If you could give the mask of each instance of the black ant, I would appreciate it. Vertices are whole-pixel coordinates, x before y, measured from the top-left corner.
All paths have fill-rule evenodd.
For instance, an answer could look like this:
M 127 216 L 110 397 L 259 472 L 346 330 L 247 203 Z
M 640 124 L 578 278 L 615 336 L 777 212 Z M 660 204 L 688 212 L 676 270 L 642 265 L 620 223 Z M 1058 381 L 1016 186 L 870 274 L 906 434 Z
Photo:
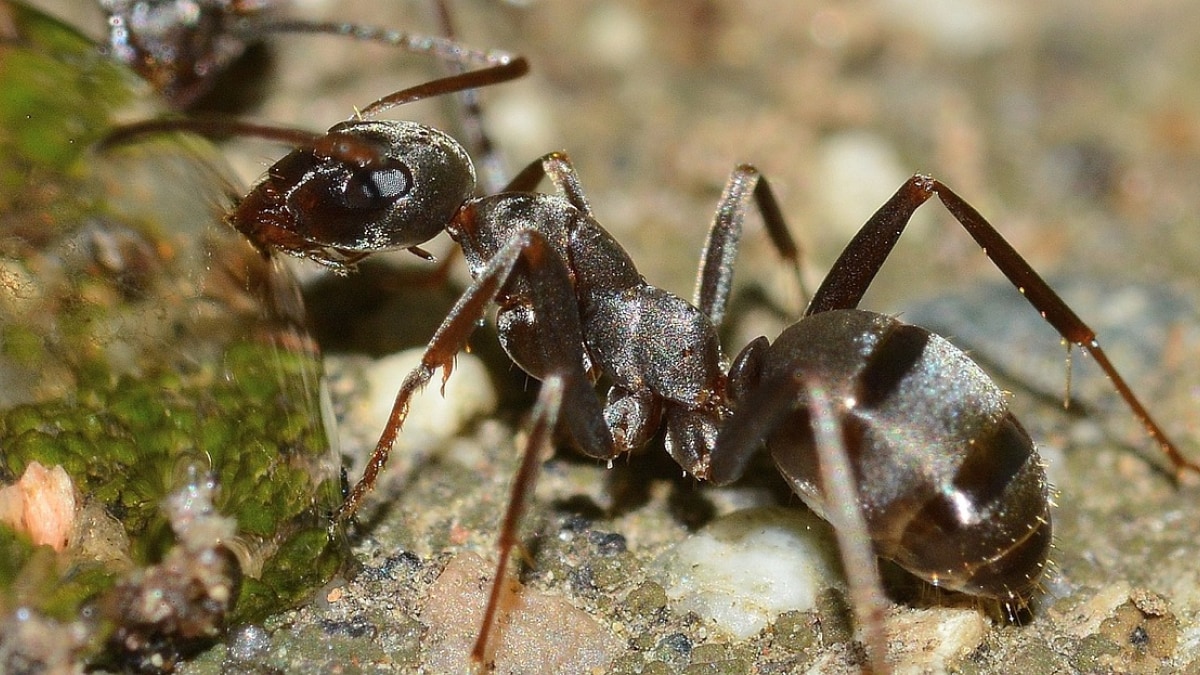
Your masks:
M 270 28 L 263 19 L 267 15 L 264 3 L 239 0 L 205 0 L 181 2 L 177 0 L 99 0 L 100 9 L 106 14 L 108 29 L 108 52 L 148 82 L 173 109 L 182 110 L 190 107 L 213 87 L 219 74 L 228 68 Z M 256 21 L 261 27 L 251 28 Z
M 222 75 L 253 46 L 274 35 L 332 35 L 399 48 L 409 52 L 433 56 L 455 72 L 463 72 L 468 66 L 495 65 L 509 62 L 514 57 L 500 50 L 482 50 L 468 47 L 457 40 L 453 18 L 445 0 L 430 0 L 440 28 L 438 36 L 363 25 L 351 22 L 317 21 L 279 16 L 280 0 L 97 0 L 107 19 L 108 38 L 105 50 L 148 82 L 159 94 L 169 108 L 178 111 L 192 110 L 212 90 Z M 504 170 L 484 127 L 475 91 L 468 89 L 462 92 L 462 128 L 482 164 L 487 185 L 494 189 L 503 184 Z
M 401 48 L 411 52 L 430 54 L 448 63 L 495 63 L 503 57 L 500 52 L 483 52 L 468 48 L 456 41 L 450 15 L 443 0 L 438 0 L 435 5 L 444 34 L 434 36 L 360 25 L 355 23 L 311 21 L 276 16 L 280 0 L 98 0 L 108 24 L 108 52 L 151 84 L 174 110 L 188 109 L 213 88 L 219 75 L 226 70 L 253 45 L 272 35 L 322 34 L 342 36 Z
M 569 160 L 564 153 L 550 153 L 521 171 L 501 192 L 474 198 L 474 168 L 462 146 L 441 131 L 411 122 L 371 119 L 385 110 L 407 102 L 509 80 L 526 72 L 523 59 L 437 80 L 384 97 L 322 135 L 257 125 L 148 122 L 121 130 L 117 137 L 173 129 L 258 135 L 295 146 L 230 214 L 227 220 L 267 256 L 278 250 L 345 272 L 371 253 L 402 248 L 421 254 L 419 246 L 444 230 L 460 245 L 473 279 L 427 345 L 421 364 L 406 377 L 366 470 L 334 518 L 350 519 L 375 483 L 406 418 L 410 400 L 441 368 L 447 380 L 455 358 L 494 301 L 501 344 L 522 370 L 543 382 L 499 537 L 499 558 L 484 619 L 471 654 L 476 663 L 486 662 L 509 555 L 546 446 L 559 425 L 582 453 L 607 462 L 650 441 L 661 429 L 666 450 L 685 471 L 720 485 L 736 481 L 764 443 L 781 474 L 805 503 L 835 526 L 873 670 L 888 671 L 882 593 L 874 556 L 886 558 L 935 586 L 1000 601 L 1011 615 L 1026 605 L 1038 589 L 1051 539 L 1050 490 L 1033 441 L 1008 409 L 1006 396 L 967 355 L 936 334 L 857 307 L 917 208 L 935 195 L 1001 271 L 1062 336 L 1091 355 L 1179 474 L 1200 469 L 1180 453 L 1110 362 L 1094 333 L 981 215 L 942 183 L 924 175 L 913 176 L 871 217 L 838 258 L 799 320 L 772 342 L 760 336 L 728 362 L 718 339 L 746 212 L 753 201 L 777 250 L 799 277 L 799 255 L 769 184 L 752 165 L 737 166 L 729 177 L 706 242 L 693 303 L 646 283 L 623 248 L 596 222 Z M 598 380 L 611 385 L 603 404 L 593 389 Z M 532 191 L 548 177 L 557 194 Z

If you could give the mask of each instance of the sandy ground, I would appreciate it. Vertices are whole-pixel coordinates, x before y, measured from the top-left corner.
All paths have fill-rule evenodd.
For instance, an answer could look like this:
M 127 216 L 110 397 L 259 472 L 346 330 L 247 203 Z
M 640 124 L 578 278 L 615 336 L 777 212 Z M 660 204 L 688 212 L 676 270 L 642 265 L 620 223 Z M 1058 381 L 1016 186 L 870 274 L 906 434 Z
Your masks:
M 1200 8 L 1187 0 L 993 3 L 892 0 L 858 3 L 693 0 L 596 2 L 454 3 L 463 40 L 526 55 L 534 74 L 484 94 L 489 127 L 511 171 L 552 149 L 570 152 L 598 218 L 629 249 L 647 280 L 689 298 L 705 229 L 728 171 L 738 162 L 754 162 L 774 184 L 793 230 L 805 245 L 812 285 L 860 225 L 913 171 L 932 172 L 981 210 L 1036 267 L 1053 277 L 1184 451 L 1199 456 L 1200 322 L 1196 309 L 1200 91 L 1196 86 Z M 901 603 L 888 615 L 893 653 L 901 669 L 964 672 L 1192 672 L 1200 663 L 1196 488 L 1174 488 L 1162 459 L 1086 360 L 1078 357 L 1072 391 L 1087 405 L 1087 415 L 1062 415 L 1063 349 L 950 218 L 931 204 L 914 223 L 863 304 L 937 328 L 980 356 L 1015 394 L 1014 408 L 1043 448 L 1057 492 L 1055 566 L 1042 599 L 1020 625 L 1006 625 L 984 609 L 930 592 L 889 571 L 889 592 Z M 563 672 L 738 673 L 855 671 L 839 596 L 825 593 L 814 611 L 788 613 L 749 639 L 733 638 L 667 600 L 654 559 L 713 519 L 744 506 L 789 501 L 767 468 L 741 488 L 717 491 L 683 480 L 660 449 L 609 470 L 563 455 L 549 462 L 524 529 L 531 562 L 521 574 L 528 590 L 496 656 L 501 672 L 537 672 L 552 654 Z M 483 331 L 474 345 L 488 364 L 497 390 L 501 407 L 447 440 L 425 442 L 403 451 L 367 510 L 357 550 L 363 567 L 354 581 L 324 590 L 312 605 L 236 634 L 185 670 L 272 672 L 452 672 L 482 603 L 477 587 L 494 559 L 493 538 L 517 456 L 514 436 L 530 398 Z M 348 41 L 300 38 L 272 42 L 273 68 L 248 113 L 291 125 L 324 128 L 382 94 L 429 78 L 426 60 Z M 454 289 L 378 299 L 360 285 L 314 284 L 314 315 L 331 347 L 381 353 L 422 344 L 455 295 Z M 739 299 L 724 338 L 730 353 L 758 334 L 773 336 L 787 320 L 749 297 L 794 313 L 800 302 L 756 224 L 750 225 L 738 267 Z M 424 2 L 297 2 L 294 14 L 435 31 Z M 339 355 L 329 361 L 340 409 L 363 405 L 356 373 L 373 368 L 360 357 Z M 230 149 L 231 160 L 251 181 L 277 150 L 243 142 Z M 398 114 L 454 130 L 453 104 L 419 104 Z M 343 427 L 343 452 L 359 452 L 375 430 Z

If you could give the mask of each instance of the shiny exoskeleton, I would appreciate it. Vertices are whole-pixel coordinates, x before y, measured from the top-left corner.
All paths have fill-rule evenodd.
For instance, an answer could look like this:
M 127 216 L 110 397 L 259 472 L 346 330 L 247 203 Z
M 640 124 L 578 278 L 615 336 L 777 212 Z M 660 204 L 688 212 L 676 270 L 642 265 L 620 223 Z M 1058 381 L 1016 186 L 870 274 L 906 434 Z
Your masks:
M 799 276 L 798 253 L 767 182 L 752 166 L 738 166 L 730 177 L 711 226 L 692 303 L 645 282 L 624 249 L 596 222 L 567 156 L 554 152 L 533 163 L 500 192 L 475 198 L 473 165 L 459 144 L 440 131 L 414 123 L 369 119 L 393 105 L 520 76 L 525 62 L 517 61 L 436 81 L 386 97 L 320 136 L 246 126 L 236 130 L 295 144 L 228 218 L 265 254 L 281 250 L 343 271 L 374 251 L 417 248 L 444 229 L 461 247 L 473 280 L 430 341 L 420 365 L 402 382 L 388 423 L 364 473 L 337 516 L 350 517 L 374 483 L 406 418 L 410 400 L 441 367 L 447 377 L 455 357 L 493 302 L 503 348 L 525 372 L 543 381 L 528 443 L 501 529 L 496 580 L 503 578 L 521 514 L 536 477 L 542 448 L 560 423 L 581 452 L 606 461 L 647 442 L 662 428 L 668 453 L 688 472 L 721 484 L 737 480 L 764 442 L 781 473 L 807 504 L 835 525 L 875 670 L 887 669 L 875 555 L 889 558 L 931 584 L 1020 606 L 1034 594 L 1045 565 L 1051 534 L 1048 489 L 1034 443 L 1009 411 L 1004 394 L 966 354 L 930 332 L 856 307 L 916 209 L 935 195 L 1041 314 L 1067 339 L 1089 352 L 1178 471 L 1200 469 L 1178 452 L 1108 360 L 1092 332 L 980 214 L 941 183 L 916 175 L 867 221 L 815 292 L 803 318 L 772 342 L 759 337 L 728 362 L 718 339 L 746 210 L 754 202 L 778 251 Z M 495 584 L 472 657 L 483 662 L 496 615 L 500 582 Z M 554 183 L 556 194 L 533 192 L 543 177 Z M 597 381 L 609 387 L 603 404 L 594 393 Z
M 859 487 L 859 505 L 876 552 L 936 586 L 1019 604 L 1033 594 L 1044 565 L 1051 538 L 1048 486 L 1033 441 L 1008 409 L 1006 395 L 966 354 L 935 334 L 887 316 L 861 310 L 841 309 L 814 314 L 786 329 L 771 346 L 754 351 L 755 371 L 738 406 L 753 413 L 734 417 L 719 436 L 710 476 L 716 482 L 730 482 L 742 472 L 742 463 L 762 437 L 783 477 L 808 506 L 824 518 L 830 509 L 823 489 L 805 381 L 820 383 L 829 395 Z

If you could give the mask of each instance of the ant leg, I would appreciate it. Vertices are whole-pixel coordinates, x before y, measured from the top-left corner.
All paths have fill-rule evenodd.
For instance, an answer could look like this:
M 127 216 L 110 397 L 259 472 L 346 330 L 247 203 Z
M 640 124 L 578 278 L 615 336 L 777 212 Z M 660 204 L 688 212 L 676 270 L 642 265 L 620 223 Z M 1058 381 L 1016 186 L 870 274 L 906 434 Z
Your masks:
M 753 456 L 764 446 L 764 442 L 800 405 L 802 393 L 799 382 L 791 378 L 763 380 L 753 371 L 744 378 L 739 378 L 738 387 L 744 390 L 737 400 L 734 414 L 721 426 L 709 459 L 708 480 L 719 487 L 735 482 L 744 475 Z M 768 346 L 766 338 L 760 338 L 747 347 L 734 361 L 739 364 L 748 361 L 757 363 L 750 370 L 755 370 Z
M 363 498 L 373 488 L 406 419 L 411 398 L 428 383 L 437 369 L 443 369 L 443 382 L 450 377 L 455 355 L 461 350 L 493 300 L 506 301 L 501 291 L 521 263 L 531 286 L 539 289 L 531 301 L 533 313 L 546 318 L 530 334 L 542 359 L 542 372 L 531 374 L 542 379 L 558 374 L 565 382 L 564 407 L 570 411 L 570 432 L 584 452 L 599 459 L 612 457 L 613 442 L 604 421 L 600 405 L 581 366 L 582 330 L 576 302 L 565 265 L 542 235 L 535 231 L 523 231 L 502 247 L 456 303 L 427 346 L 420 363 L 404 380 L 398 392 L 388 421 L 361 477 L 335 515 L 335 521 L 345 521 L 357 511 Z
M 697 282 L 694 304 L 719 325 L 723 316 L 731 285 L 733 263 L 741 235 L 745 213 L 751 198 L 755 200 L 773 244 L 792 269 L 802 294 L 807 296 L 800 268 L 800 252 L 786 225 L 785 219 L 767 180 L 752 165 L 740 165 L 731 173 L 710 229 Z M 529 164 L 512 179 L 504 191 L 531 192 L 543 178 L 549 178 L 557 190 L 572 205 L 587 215 L 592 214 L 580 182 L 569 158 L 564 152 L 552 152 Z
M 476 89 L 467 89 L 460 93 L 459 98 L 462 105 L 462 111 L 460 123 L 464 136 L 468 141 L 465 145 L 472 150 L 471 154 L 475 159 L 482 180 L 483 190 L 488 194 L 499 192 L 506 183 L 504 163 L 491 138 L 487 132 L 479 94 Z M 434 0 L 432 4 L 441 28 L 441 32 L 447 39 L 457 42 L 457 33 L 451 10 L 446 0 Z M 463 73 L 466 69 L 466 64 L 459 61 L 452 61 L 448 63 L 452 73 Z
M 897 241 L 915 210 L 936 194 L 950 213 L 977 242 L 996 266 L 1017 288 L 1043 317 L 1067 340 L 1080 346 L 1093 357 L 1138 420 L 1172 463 L 1178 478 L 1185 470 L 1200 473 L 1200 465 L 1188 460 L 1168 437 L 1118 372 L 1098 343 L 1095 334 L 982 215 L 943 184 L 928 176 L 916 175 L 908 180 L 867 222 L 836 261 L 807 308 L 805 316 L 829 310 L 856 307 Z
M 562 196 L 574 207 L 589 217 L 593 216 L 579 179 L 567 154 L 563 150 L 549 153 L 529 164 L 516 175 L 503 190 L 503 192 L 532 192 L 543 178 L 548 178 L 554 186 L 557 192 Z
M 887 663 L 887 637 L 884 618 L 887 606 L 876 557 L 868 531 L 854 478 L 855 474 L 848 457 L 842 427 L 834 413 L 829 394 L 823 387 L 810 382 L 802 382 L 801 386 L 806 392 L 823 492 L 828 504 L 826 515 L 834 531 L 856 618 L 862 630 L 871 670 L 876 675 L 886 675 L 892 671 Z
M 788 229 L 782 212 L 766 178 L 753 166 L 744 164 L 735 168 L 729 178 L 719 202 L 703 251 L 694 294 L 693 304 L 711 318 L 714 325 L 721 325 L 731 289 L 734 264 L 743 229 L 744 218 L 751 198 L 755 201 L 773 245 L 791 269 L 803 297 L 809 297 L 801 275 L 800 252 Z
M 471 651 L 471 660 L 477 664 L 484 663 L 489 655 L 488 642 L 492 627 L 495 623 L 505 586 L 508 561 L 512 550 L 517 544 L 517 533 L 529 495 L 534 489 L 545 453 L 550 444 L 551 436 L 558 418 L 564 390 L 564 380 L 556 375 L 547 378 L 543 381 L 533 412 L 532 424 L 519 467 L 513 481 L 509 501 L 501 525 L 497 544 L 498 560 L 481 627 Z
M 750 373 L 751 382 L 745 384 L 752 389 L 739 403 L 737 410 L 721 429 L 710 457 L 710 480 L 717 485 L 730 484 L 745 475 L 750 460 L 780 425 L 793 423 L 792 416 L 799 412 L 806 418 L 813 434 L 812 443 L 816 451 L 826 518 L 833 526 L 856 617 L 861 627 L 872 671 L 878 675 L 891 672 L 886 662 L 887 640 L 884 624 L 885 599 L 872 540 L 868 532 L 841 426 L 833 410 L 828 391 L 822 386 L 801 377 L 782 377 L 763 381 Z M 766 339 L 760 339 L 759 344 L 738 356 L 737 362 L 755 361 L 762 356 L 753 354 L 767 349 Z
M 826 276 L 804 312 L 805 316 L 831 310 L 856 308 L 871 283 L 896 243 L 914 211 L 932 196 L 932 179 L 918 175 L 911 178 L 882 206 L 871 217 L 847 245 Z

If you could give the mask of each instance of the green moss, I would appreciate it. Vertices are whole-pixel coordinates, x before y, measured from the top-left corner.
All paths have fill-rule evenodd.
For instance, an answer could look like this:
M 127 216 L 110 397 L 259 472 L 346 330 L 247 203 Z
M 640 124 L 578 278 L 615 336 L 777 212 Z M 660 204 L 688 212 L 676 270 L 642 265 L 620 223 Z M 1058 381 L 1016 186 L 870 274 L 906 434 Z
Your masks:
M 5 327 L 4 333 L 0 338 L 0 349 L 3 353 L 4 358 L 24 364 L 34 364 L 45 358 L 42 340 L 36 332 L 26 327 L 15 325 Z
M 308 530 L 287 541 L 267 563 L 260 578 L 243 590 L 236 612 L 235 619 L 242 622 L 260 621 L 281 605 L 292 605 L 306 597 L 313 588 L 327 582 L 343 563 L 338 542 L 331 543 L 325 531 Z
M 23 568 L 32 553 L 33 547 L 28 538 L 19 534 L 6 525 L 0 524 L 0 588 L 5 589 L 11 588 L 19 571 Z
M 296 603 L 335 575 L 347 552 L 340 532 L 331 539 L 329 517 L 340 498 L 337 470 L 318 407 L 319 359 L 313 352 L 290 346 L 308 344 L 296 317 L 275 304 L 275 292 L 293 282 L 269 269 L 213 212 L 227 192 L 196 143 L 164 138 L 102 154 L 91 146 L 106 133 L 119 108 L 138 96 L 136 80 L 76 33 L 15 3 L 8 3 L 19 39 L 0 44 L 0 187 L 0 230 L 0 262 L 13 268 L 20 302 L 0 305 L 0 374 L 14 389 L 0 394 L 0 481 L 15 482 L 32 462 L 65 469 L 85 504 L 121 524 L 129 544 L 121 564 L 33 546 L 23 535 L 0 525 L 0 613 L 20 603 L 62 619 L 78 615 L 84 603 L 133 578 L 131 571 L 157 564 L 178 542 L 163 506 L 168 496 L 185 485 L 197 469 L 216 477 L 215 510 L 236 523 L 236 547 L 248 561 L 232 621 L 255 621 Z M 116 263 L 103 262 L 97 252 L 101 243 L 118 252 Z
M 0 412 L 0 438 L 8 439 L 0 467 L 5 475 L 19 476 L 31 461 L 63 466 L 86 494 L 101 501 L 110 512 L 119 512 L 131 538 L 164 520 L 160 506 L 168 491 L 175 486 L 172 477 L 182 457 L 204 458 L 222 486 L 217 505 L 220 511 L 235 516 L 243 533 L 264 538 L 274 537 L 281 525 L 310 509 L 317 486 L 306 465 L 292 462 L 291 455 L 317 459 L 327 452 L 327 442 L 315 411 L 295 408 L 279 383 L 304 376 L 316 367 L 316 363 L 275 358 L 275 347 L 251 344 L 231 345 L 224 378 L 201 371 L 183 379 L 175 372 L 106 379 L 113 384 L 101 390 L 79 390 L 70 398 L 24 405 Z M 303 424 L 245 424 L 245 419 L 302 420 Z M 322 493 L 327 508 L 333 505 L 327 488 Z

